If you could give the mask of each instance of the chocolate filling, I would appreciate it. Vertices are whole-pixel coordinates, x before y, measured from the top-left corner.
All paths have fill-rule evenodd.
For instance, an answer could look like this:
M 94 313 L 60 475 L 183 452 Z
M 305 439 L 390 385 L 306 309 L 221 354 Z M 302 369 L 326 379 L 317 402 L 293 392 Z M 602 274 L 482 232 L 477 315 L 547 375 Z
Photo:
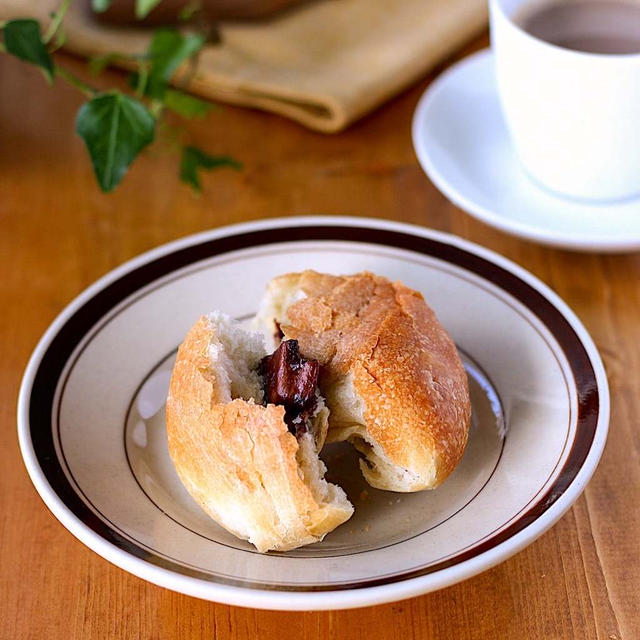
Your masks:
M 300 356 L 298 342 L 294 340 L 288 340 L 281 343 L 274 353 L 263 358 L 259 366 L 259 372 L 263 379 L 266 402 L 285 406 L 285 420 L 291 433 L 298 437 L 308 430 L 308 421 L 317 407 L 316 389 L 317 389 L 320 366 L 317 361 L 306 360 Z

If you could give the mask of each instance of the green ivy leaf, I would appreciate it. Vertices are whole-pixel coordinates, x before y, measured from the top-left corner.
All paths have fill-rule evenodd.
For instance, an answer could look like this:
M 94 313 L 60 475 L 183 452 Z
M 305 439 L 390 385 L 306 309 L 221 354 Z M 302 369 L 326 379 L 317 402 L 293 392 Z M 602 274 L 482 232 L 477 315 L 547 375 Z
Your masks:
M 92 0 L 92 9 L 96 12 L 100 13 L 106 11 L 109 7 L 111 3 L 111 0 Z
M 164 105 L 171 110 L 186 118 L 196 118 L 206 116 L 209 112 L 217 107 L 217 105 L 204 101 L 184 92 L 172 89 L 166 89 L 164 96 Z
M 136 16 L 138 19 L 142 19 L 146 17 L 152 9 L 159 4 L 160 0 L 136 0 L 135 11 Z
M 183 35 L 175 29 L 160 29 L 155 31 L 148 52 L 148 56 L 151 61 L 151 65 L 146 93 L 153 97 L 162 98 L 166 89 L 167 84 L 180 64 L 200 50 L 206 40 L 202 35 L 194 34 Z
M 238 170 L 242 168 L 242 164 L 230 157 L 226 156 L 212 156 L 201 150 L 193 146 L 187 146 L 183 148 L 180 166 L 180 180 L 191 185 L 195 191 L 200 192 L 201 188 L 201 184 L 198 172 L 199 169 L 210 170 L 218 168 L 228 167 Z
M 53 80 L 54 70 L 54 64 L 41 38 L 39 22 L 31 19 L 8 20 L 4 25 L 3 32 L 4 44 L 7 52 L 22 60 L 35 65 L 41 68 L 49 82 Z
M 104 192 L 112 191 L 121 181 L 130 165 L 143 148 L 154 139 L 155 121 L 144 104 L 133 98 L 119 92 L 110 92 L 96 96 L 83 105 L 78 112 L 76 120 L 76 131 L 83 139 L 87 147 L 99 185 Z

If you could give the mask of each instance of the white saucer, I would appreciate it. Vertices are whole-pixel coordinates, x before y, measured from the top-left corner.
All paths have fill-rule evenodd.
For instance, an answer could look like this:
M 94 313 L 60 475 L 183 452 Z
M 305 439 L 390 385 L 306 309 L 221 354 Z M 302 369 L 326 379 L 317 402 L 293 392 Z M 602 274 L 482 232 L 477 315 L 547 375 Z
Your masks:
M 533 182 L 522 169 L 510 140 L 503 117 L 496 88 L 492 53 L 488 50 L 483 50 L 459 62 L 439 77 L 422 96 L 413 118 L 413 143 L 420 163 L 431 180 L 453 203 L 484 222 L 512 234 L 550 245 L 577 250 L 619 252 L 640 249 L 640 198 L 608 203 L 590 204 L 560 197 Z

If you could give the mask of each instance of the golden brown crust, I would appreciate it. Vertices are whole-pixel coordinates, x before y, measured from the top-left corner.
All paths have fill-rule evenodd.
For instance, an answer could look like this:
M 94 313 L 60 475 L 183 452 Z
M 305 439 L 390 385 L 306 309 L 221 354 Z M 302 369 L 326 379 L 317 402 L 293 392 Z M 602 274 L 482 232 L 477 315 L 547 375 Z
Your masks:
M 286 550 L 321 540 L 323 536 L 350 517 L 352 510 L 345 497 L 344 503 L 317 500 L 301 465 L 301 444 L 287 429 L 284 419 L 284 407 L 272 405 L 264 406 L 238 399 L 226 404 L 216 401 L 216 373 L 211 367 L 209 348 L 213 330 L 207 318 L 202 318 L 191 329 L 179 349 L 172 376 L 166 408 L 166 418 L 169 452 L 183 484 L 207 513 L 236 536 L 250 540 L 261 552 L 271 549 Z M 309 439 L 307 457 L 318 455 Z
M 403 285 L 369 273 L 338 277 L 308 271 L 298 274 L 289 274 L 273 280 L 272 288 L 283 286 L 300 289 L 306 296 L 286 309 L 286 320 L 282 327 L 286 337 L 298 339 L 304 357 L 318 359 L 325 368 L 324 384 L 330 386 L 346 376 L 350 376 L 356 394 L 363 403 L 367 439 L 378 444 L 389 461 L 422 479 L 410 482 L 411 488 L 404 488 L 390 480 L 380 480 L 376 486 L 398 490 L 412 490 L 435 487 L 448 476 L 460 460 L 466 444 L 471 412 L 467 378 L 455 345 L 421 295 Z M 330 419 L 328 440 L 344 439 L 354 434 L 348 425 L 335 425 Z

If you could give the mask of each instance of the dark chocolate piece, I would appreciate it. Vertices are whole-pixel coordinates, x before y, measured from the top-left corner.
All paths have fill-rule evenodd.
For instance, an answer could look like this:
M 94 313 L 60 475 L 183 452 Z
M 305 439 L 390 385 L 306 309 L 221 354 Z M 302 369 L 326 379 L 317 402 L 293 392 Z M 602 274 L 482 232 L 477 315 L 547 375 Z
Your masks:
M 273 354 L 264 358 L 260 364 L 259 372 L 263 377 L 266 402 L 285 406 L 285 419 L 290 431 L 298 437 L 307 431 L 307 422 L 317 405 L 316 395 L 320 366 L 317 361 L 306 360 L 300 356 L 298 342 L 294 340 L 288 340 L 281 343 Z

